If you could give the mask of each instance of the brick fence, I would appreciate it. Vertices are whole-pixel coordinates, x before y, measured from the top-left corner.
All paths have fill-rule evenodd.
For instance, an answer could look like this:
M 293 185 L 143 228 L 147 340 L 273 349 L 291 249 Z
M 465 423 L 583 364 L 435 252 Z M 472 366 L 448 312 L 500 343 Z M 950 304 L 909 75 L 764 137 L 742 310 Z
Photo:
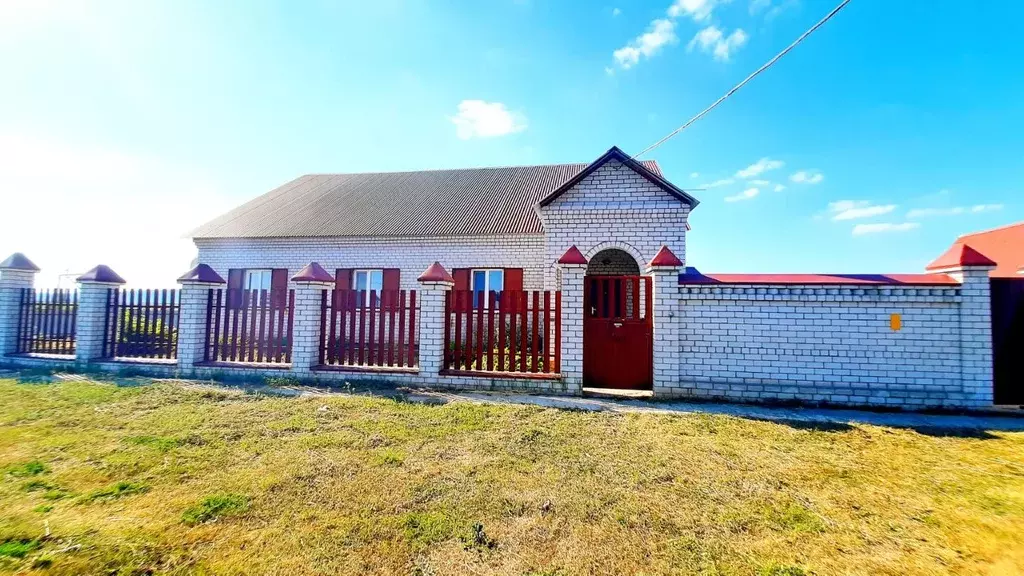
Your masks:
M 653 284 L 653 393 L 656 398 L 697 398 L 754 401 L 788 401 L 909 408 L 990 406 L 993 402 L 989 267 L 961 265 L 941 271 L 950 277 L 945 285 L 921 286 L 891 284 L 826 286 L 811 283 L 782 285 L 724 284 L 698 285 L 679 281 L 683 264 L 666 248 L 645 265 Z M 332 339 L 320 331 L 331 324 L 324 321 L 333 278 L 314 262 L 293 277 L 294 310 L 289 312 L 289 363 L 221 362 L 209 357 L 212 315 L 219 312 L 211 295 L 224 289 L 224 279 L 204 263 L 181 277 L 176 325 L 162 327 L 161 338 L 174 334 L 176 358 L 108 358 L 109 338 L 116 336 L 108 309 L 111 291 L 125 282 L 111 270 L 101 265 L 80 278 L 74 353 L 70 355 L 18 354 L 17 343 L 27 330 L 19 315 L 26 289 L 32 289 L 37 268 L 19 254 L 0 266 L 0 360 L 21 365 L 94 366 L 104 370 L 133 369 L 150 374 L 202 378 L 220 375 L 313 378 L 326 381 L 383 380 L 400 384 L 463 389 L 510 390 L 577 395 L 583 393 L 583 292 L 588 259 L 573 246 L 559 262 L 556 283 L 561 299 L 558 372 L 534 374 L 445 370 L 447 298 L 454 282 L 438 262 L 416 280 L 416 366 L 324 366 L 322 345 Z

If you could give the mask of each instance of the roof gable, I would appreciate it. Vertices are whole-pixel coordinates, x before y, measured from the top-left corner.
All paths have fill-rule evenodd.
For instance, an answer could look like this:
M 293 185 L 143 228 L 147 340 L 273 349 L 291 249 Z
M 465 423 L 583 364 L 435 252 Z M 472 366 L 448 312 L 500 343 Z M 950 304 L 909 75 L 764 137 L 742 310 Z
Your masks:
M 689 205 L 691 209 L 698 205 L 699 201 L 658 174 L 650 170 L 642 163 L 629 156 L 615 145 L 608 151 L 577 174 L 540 200 L 539 207 L 546 207 L 566 192 L 571 189 L 606 163 L 612 160 L 617 160 L 669 194 L 675 197 L 685 204 Z

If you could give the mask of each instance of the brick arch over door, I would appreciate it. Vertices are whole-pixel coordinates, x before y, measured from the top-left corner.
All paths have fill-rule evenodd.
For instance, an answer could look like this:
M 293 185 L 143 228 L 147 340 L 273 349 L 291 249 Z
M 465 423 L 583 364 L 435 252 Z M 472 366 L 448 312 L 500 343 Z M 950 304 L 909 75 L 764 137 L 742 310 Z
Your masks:
M 596 255 L 603 251 L 613 249 L 617 249 L 627 253 L 632 256 L 638 267 L 642 272 L 646 266 L 646 260 L 637 248 L 625 242 L 607 241 L 598 244 L 590 248 L 585 255 L 588 261 L 592 260 Z
M 608 248 L 597 253 L 589 260 L 586 275 L 595 275 L 636 276 L 640 275 L 640 269 L 636 260 L 627 252 L 618 248 Z

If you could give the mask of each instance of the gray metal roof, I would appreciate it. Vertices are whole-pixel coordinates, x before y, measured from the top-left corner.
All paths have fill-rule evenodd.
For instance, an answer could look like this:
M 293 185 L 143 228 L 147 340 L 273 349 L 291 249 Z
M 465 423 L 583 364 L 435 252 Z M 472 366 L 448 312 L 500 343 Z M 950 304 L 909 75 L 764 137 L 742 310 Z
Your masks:
M 588 163 L 407 172 L 305 175 L 285 184 L 201 226 L 190 235 L 195 238 L 375 236 L 435 236 L 490 235 L 543 233 L 542 225 L 533 208 L 540 200 L 587 168 Z M 643 166 L 660 176 L 660 169 L 655 161 L 642 161 Z

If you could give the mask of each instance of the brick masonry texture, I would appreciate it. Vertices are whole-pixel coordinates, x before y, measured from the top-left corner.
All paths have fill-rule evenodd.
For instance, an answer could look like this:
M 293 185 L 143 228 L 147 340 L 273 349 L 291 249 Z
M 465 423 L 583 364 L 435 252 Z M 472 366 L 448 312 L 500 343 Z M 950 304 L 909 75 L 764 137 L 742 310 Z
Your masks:
M 637 261 L 640 271 L 664 244 L 670 246 L 680 259 L 685 260 L 685 236 L 689 207 L 619 162 L 613 160 L 602 166 L 539 212 L 545 229 L 544 244 L 544 272 L 550 286 L 556 274 L 555 264 L 569 246 L 575 244 L 589 260 L 604 248 L 619 248 L 631 254 Z
M 440 262 L 449 272 L 455 268 L 515 267 L 524 269 L 524 288 L 528 290 L 544 288 L 543 260 L 544 236 L 540 235 L 428 238 L 284 238 L 262 239 L 215 239 L 197 240 L 199 262 L 209 265 L 225 278 L 230 268 L 288 268 L 290 277 L 313 260 L 333 274 L 336 268 L 400 268 L 401 289 L 418 289 L 417 277 L 434 261 Z
M 402 289 L 419 291 L 419 367 L 401 371 L 372 369 L 345 372 L 317 369 L 321 287 L 297 285 L 292 365 L 269 368 L 246 365 L 201 367 L 208 290 L 222 286 L 192 283 L 182 285 L 178 364 L 132 362 L 134 369 L 155 374 L 206 377 L 220 373 L 238 376 L 293 376 L 329 381 L 387 380 L 398 384 L 486 390 L 512 390 L 564 394 L 581 394 L 583 354 L 583 290 L 585 273 L 622 273 L 635 270 L 652 275 L 654 284 L 654 396 L 759 401 L 794 401 L 909 408 L 990 406 L 992 402 L 992 365 L 989 285 L 984 267 L 947 271 L 963 284 L 943 287 L 678 285 L 677 268 L 648 269 L 647 264 L 664 244 L 685 262 L 686 226 L 690 208 L 614 159 L 593 172 L 546 207 L 537 208 L 545 233 L 513 236 L 216 239 L 198 239 L 199 259 L 226 278 L 230 268 L 287 268 L 290 276 L 314 260 L 333 273 L 336 268 L 400 268 Z M 434 260 L 446 268 L 513 267 L 524 269 L 524 289 L 562 289 L 561 379 L 520 379 L 503 377 L 449 376 L 440 374 L 444 341 L 444 297 L 451 285 L 416 279 Z M 13 352 L 19 288 L 31 286 L 34 273 L 0 269 L 0 353 Z M 83 286 L 79 326 L 79 361 L 95 358 L 97 310 Z M 603 264 L 557 266 L 557 259 L 573 244 L 591 261 L 603 250 L 617 249 L 625 252 Z M 117 370 L 127 363 L 102 361 L 93 363 L 103 369 Z M 896 332 L 889 326 L 892 313 L 902 316 L 902 328 Z M 45 361 L 38 358 L 15 358 L 26 365 Z
M 679 380 L 677 386 L 663 391 L 662 395 L 746 400 L 792 400 L 858 405 L 875 405 L 912 408 L 982 406 L 991 404 L 991 363 L 989 355 L 987 376 L 982 360 L 964 356 L 961 348 L 990 340 L 988 322 L 963 323 L 961 310 L 975 306 L 976 300 L 987 300 L 987 279 L 958 288 L 735 286 L 682 286 L 679 291 Z M 903 328 L 894 331 L 890 325 L 891 314 L 901 314 Z M 974 385 L 980 373 L 988 396 Z

